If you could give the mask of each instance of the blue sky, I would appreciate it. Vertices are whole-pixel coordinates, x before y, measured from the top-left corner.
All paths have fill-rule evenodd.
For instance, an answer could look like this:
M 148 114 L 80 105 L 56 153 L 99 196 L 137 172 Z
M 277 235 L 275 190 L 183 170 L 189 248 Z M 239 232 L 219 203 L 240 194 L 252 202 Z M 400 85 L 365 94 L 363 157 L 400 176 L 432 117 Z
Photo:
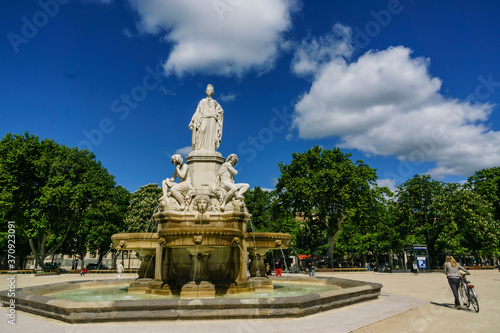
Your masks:
M 173 153 L 189 154 L 191 135 L 188 124 L 209 82 L 215 86 L 214 97 L 224 109 L 224 125 L 221 145 L 218 150 L 224 157 L 235 152 L 239 157 L 237 182 L 247 182 L 253 187 L 273 188 L 279 175 L 278 162 L 290 163 L 292 152 L 303 152 L 317 145 L 327 148 L 337 147 L 377 169 L 380 184 L 394 187 L 417 173 L 429 173 L 436 179 L 453 182 L 463 181 L 477 170 L 500 165 L 500 65 L 500 4 L 496 1 L 416 1 L 182 0 L 94 0 L 52 0 L 30 1 L 4 0 L 1 5 L 0 135 L 29 132 L 68 146 L 90 149 L 122 186 L 131 192 L 148 183 L 159 183 L 174 173 L 170 158 Z

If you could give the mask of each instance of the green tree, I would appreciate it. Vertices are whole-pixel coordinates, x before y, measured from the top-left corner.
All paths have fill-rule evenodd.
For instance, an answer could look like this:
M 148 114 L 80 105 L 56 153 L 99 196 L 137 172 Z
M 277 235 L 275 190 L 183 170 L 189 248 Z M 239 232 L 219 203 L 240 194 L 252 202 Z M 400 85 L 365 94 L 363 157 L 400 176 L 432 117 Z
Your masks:
M 108 197 L 86 211 L 84 218 L 84 223 L 89 226 L 89 231 L 87 235 L 88 250 L 94 252 L 98 252 L 98 263 L 100 264 L 103 258 L 110 250 L 111 236 L 124 230 L 124 225 L 125 217 L 129 204 L 130 194 L 126 189 L 121 186 L 117 186 L 111 190 Z
M 78 228 L 87 210 L 95 206 L 108 196 L 115 183 L 113 178 L 95 157 L 92 153 L 60 145 L 52 140 L 46 139 L 40 141 L 37 136 L 26 133 L 22 135 L 13 135 L 9 133 L 0 142 L 0 216 L 4 219 L 16 221 L 18 237 L 27 240 L 39 266 L 43 266 L 44 258 L 60 251 L 62 245 L 70 233 L 73 227 Z
M 300 252 L 296 254 L 306 254 L 314 257 L 323 255 L 328 252 L 327 233 L 325 229 L 322 225 L 318 223 L 319 221 L 314 219 L 308 221 L 300 219 L 302 221 L 297 222 L 297 226 L 295 230 L 292 234 L 294 243 L 298 252 Z
M 245 198 L 245 203 L 248 210 L 250 214 L 252 214 L 251 220 L 251 224 L 249 230 L 257 232 L 273 231 L 272 222 L 272 201 L 273 193 L 268 191 L 263 190 L 259 187 L 255 187 L 254 189 L 249 190 L 244 194 Z
M 158 187 L 157 183 L 143 185 L 137 190 L 131 194 L 130 201 L 130 205 L 126 214 L 124 228 L 126 232 L 152 232 L 156 230 L 152 216 L 159 204 L 159 200 L 162 196 L 162 189 Z
M 328 240 L 328 253 L 330 266 L 333 266 L 333 256 L 335 241 L 344 221 L 351 218 L 362 205 L 364 197 L 371 194 L 370 189 L 374 185 L 377 178 L 376 170 L 371 168 L 361 160 L 352 163 L 350 154 L 345 154 L 339 149 L 325 150 L 317 146 L 304 153 L 293 153 L 291 163 L 287 165 L 279 163 L 281 174 L 276 188 L 279 198 L 279 202 L 284 208 L 300 214 L 312 230 L 314 226 L 319 226 L 325 233 Z
M 396 214 L 398 234 L 407 244 L 416 243 L 423 243 L 427 244 L 428 249 L 432 265 L 437 265 L 436 253 L 440 252 L 443 248 L 442 243 L 438 241 L 446 226 L 446 220 L 442 216 L 438 206 L 436 206 L 436 199 L 445 194 L 446 184 L 442 182 L 434 180 L 428 175 L 417 175 L 398 186 L 396 198 Z
M 116 233 L 123 231 L 125 217 L 128 207 L 130 198 L 130 194 L 126 189 L 121 186 L 116 186 L 110 190 L 109 195 L 104 199 L 86 210 L 80 223 L 77 228 L 72 228 L 68 236 L 61 249 L 61 253 L 65 254 L 72 255 L 81 260 L 82 269 L 85 265 L 84 258 L 89 251 L 98 254 L 98 263 L 100 264 L 103 258 L 110 250 L 111 236 Z
M 337 244 L 339 254 L 348 254 L 359 253 L 362 258 L 362 264 L 366 263 L 365 254 L 370 251 L 375 254 L 376 263 L 378 268 L 378 255 L 382 253 L 386 253 L 391 251 L 395 245 L 396 231 L 391 220 L 388 207 L 389 206 L 388 199 L 393 196 L 392 192 L 386 187 L 382 187 L 374 186 L 369 190 L 372 194 L 364 196 L 353 216 L 344 223 L 339 234 Z
M 471 189 L 485 198 L 493 205 L 494 211 L 494 217 L 496 221 L 500 221 L 500 167 L 495 167 L 493 168 L 485 169 L 475 172 L 475 174 L 468 178 L 467 184 L 465 184 L 467 188 Z
M 439 244 L 438 248 L 454 254 L 467 254 L 470 250 L 476 257 L 483 252 L 493 252 L 498 245 L 500 229 L 499 224 L 494 218 L 494 209 L 491 203 L 487 199 L 476 192 L 458 184 L 447 184 L 447 189 L 440 195 L 435 198 L 434 206 L 439 214 L 437 218 L 442 219 L 445 228 L 438 239 Z

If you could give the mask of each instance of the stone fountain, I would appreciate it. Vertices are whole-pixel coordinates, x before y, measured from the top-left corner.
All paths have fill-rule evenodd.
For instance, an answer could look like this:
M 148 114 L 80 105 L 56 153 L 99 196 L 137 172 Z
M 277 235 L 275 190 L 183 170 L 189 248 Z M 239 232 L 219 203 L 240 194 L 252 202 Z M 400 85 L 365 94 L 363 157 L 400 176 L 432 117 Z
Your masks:
M 223 110 L 213 98 L 213 87 L 209 85 L 206 91 L 207 97 L 200 101 L 189 126 L 192 131 L 192 142 L 193 150 L 185 160 L 178 154 L 171 157 L 175 168 L 173 175 L 162 182 L 163 196 L 160 200 L 158 211 L 153 215 L 157 223 L 157 233 L 125 233 L 112 235 L 112 247 L 118 250 L 134 250 L 140 255 L 141 263 L 137 280 L 110 279 L 95 281 L 74 281 L 16 289 L 15 296 L 8 290 L 0 291 L 0 303 L 8 308 L 14 301 L 16 309 L 72 323 L 104 322 L 146 320 L 189 320 L 193 319 L 268 318 L 298 317 L 377 298 L 382 286 L 377 284 L 330 277 L 289 276 L 268 278 L 265 274 L 264 254 L 273 249 L 285 249 L 290 245 L 291 235 L 281 233 L 259 233 L 247 231 L 247 223 L 250 218 L 243 195 L 250 185 L 243 183 L 235 183 L 237 156 L 231 153 L 225 160 L 218 151 L 222 134 Z M 111 287 L 115 290 L 128 286 L 128 294 L 139 293 L 146 295 L 126 295 L 154 297 L 162 299 L 139 300 L 75 301 L 56 297 L 53 293 L 64 291 L 75 293 L 80 290 L 98 290 L 99 296 L 107 294 L 100 288 Z M 273 282 L 283 283 L 285 278 L 287 283 L 297 284 L 301 287 L 309 285 L 328 285 L 328 290 L 299 296 L 281 297 L 261 296 L 273 291 Z M 251 298 L 248 293 L 256 291 L 258 298 Z M 230 298 L 229 294 L 237 294 L 238 298 Z
M 265 276 L 264 256 L 266 252 L 272 249 L 285 249 L 290 245 L 291 235 L 279 233 L 253 233 L 247 231 L 247 223 L 251 217 L 246 207 L 243 194 L 249 189 L 249 183 L 235 183 L 234 178 L 238 173 L 235 167 L 238 161 L 237 155 L 231 154 L 225 159 L 217 150 L 221 142 L 223 119 L 223 109 L 212 97 L 214 90 L 212 85 L 208 85 L 206 91 L 207 97 L 200 101 L 189 125 L 192 132 L 192 151 L 184 161 L 181 155 L 174 155 L 171 160 L 175 167 L 174 175 L 162 182 L 163 196 L 160 200 L 160 209 L 154 216 L 158 226 L 157 233 L 151 234 L 117 234 L 112 237 L 114 248 L 120 250 L 133 250 L 138 252 L 142 260 L 139 278 L 131 284 L 129 290 L 135 292 L 143 290 L 147 293 L 178 295 L 182 298 L 213 298 L 217 295 L 240 293 L 263 289 L 272 289 L 272 281 Z M 250 270 L 247 266 L 251 262 Z

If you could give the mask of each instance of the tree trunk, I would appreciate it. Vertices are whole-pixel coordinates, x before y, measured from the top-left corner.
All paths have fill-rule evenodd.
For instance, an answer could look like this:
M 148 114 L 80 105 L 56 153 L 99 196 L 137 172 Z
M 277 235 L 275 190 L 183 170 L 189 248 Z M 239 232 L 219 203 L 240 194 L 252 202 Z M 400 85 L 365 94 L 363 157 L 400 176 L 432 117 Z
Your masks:
M 329 267 L 332 268 L 334 267 L 334 260 L 333 256 L 335 244 L 334 245 L 335 237 L 336 236 L 332 236 L 328 238 L 328 253 L 329 263 Z
M 48 256 L 54 255 L 59 248 L 63 243 L 67 237 L 71 227 L 73 223 L 69 222 L 67 227 L 60 241 L 53 246 L 48 252 L 46 249 L 46 243 L 47 239 L 51 236 L 50 232 L 41 236 L 41 240 L 38 239 L 37 244 L 38 247 L 35 246 L 34 238 L 29 238 L 30 247 L 35 257 L 35 269 L 38 264 L 43 270 L 44 266 L 43 260 Z
M 334 267 L 334 259 L 333 254 L 335 246 L 335 240 L 340 231 L 341 226 L 343 219 L 344 218 L 337 218 L 337 223 L 335 231 L 333 235 L 328 237 L 328 249 L 329 267 L 332 268 Z M 327 223 L 327 227 L 329 227 L 328 225 Z

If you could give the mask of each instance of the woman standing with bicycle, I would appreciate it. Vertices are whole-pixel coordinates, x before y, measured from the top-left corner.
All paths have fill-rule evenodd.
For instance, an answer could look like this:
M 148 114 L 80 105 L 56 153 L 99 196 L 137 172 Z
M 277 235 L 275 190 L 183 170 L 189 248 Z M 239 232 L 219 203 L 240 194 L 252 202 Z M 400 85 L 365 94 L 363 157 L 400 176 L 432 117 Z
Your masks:
M 447 276 L 449 284 L 451 288 L 455 298 L 455 303 L 456 309 L 461 309 L 461 304 L 459 298 L 458 290 L 459 288 L 461 275 L 460 270 L 462 270 L 468 274 L 471 274 L 459 264 L 456 261 L 452 256 L 447 256 L 446 261 L 444 265 L 444 272 Z

